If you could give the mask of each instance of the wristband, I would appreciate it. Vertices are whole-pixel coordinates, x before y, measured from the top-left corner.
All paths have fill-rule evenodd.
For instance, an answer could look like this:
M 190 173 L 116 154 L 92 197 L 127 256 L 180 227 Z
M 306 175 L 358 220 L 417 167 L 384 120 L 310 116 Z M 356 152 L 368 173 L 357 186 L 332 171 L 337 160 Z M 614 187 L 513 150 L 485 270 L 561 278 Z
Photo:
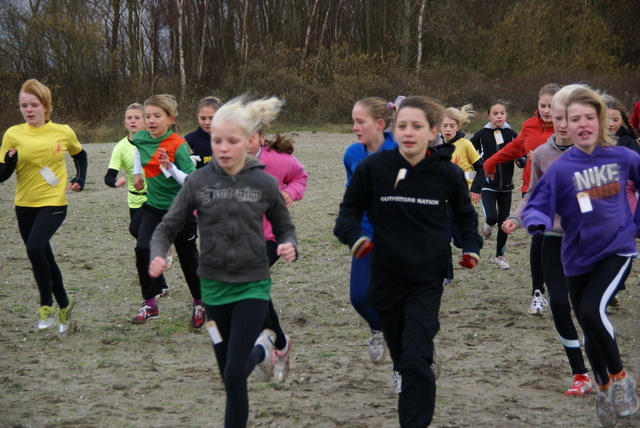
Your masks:
M 462 255 L 462 259 L 459 263 L 460 266 L 470 269 L 475 267 L 479 261 L 479 255 L 475 253 L 465 253 Z
M 373 248 L 373 244 L 369 237 L 364 236 L 359 238 L 353 246 L 351 250 L 352 255 L 357 259 L 363 258 L 370 253 Z

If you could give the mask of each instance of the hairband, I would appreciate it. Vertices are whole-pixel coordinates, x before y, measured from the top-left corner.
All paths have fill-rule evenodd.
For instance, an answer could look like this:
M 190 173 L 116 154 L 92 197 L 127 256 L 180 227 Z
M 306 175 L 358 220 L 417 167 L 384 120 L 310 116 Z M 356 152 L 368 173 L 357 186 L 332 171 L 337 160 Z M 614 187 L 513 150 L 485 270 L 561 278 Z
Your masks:
M 389 108 L 389 109 L 394 110 L 396 107 L 394 103 L 392 102 L 387 102 L 387 104 Z
M 206 98 L 202 100 L 201 100 L 198 105 L 200 105 L 206 102 L 211 102 L 218 106 L 218 107 L 222 107 L 221 106 L 220 102 L 213 98 Z

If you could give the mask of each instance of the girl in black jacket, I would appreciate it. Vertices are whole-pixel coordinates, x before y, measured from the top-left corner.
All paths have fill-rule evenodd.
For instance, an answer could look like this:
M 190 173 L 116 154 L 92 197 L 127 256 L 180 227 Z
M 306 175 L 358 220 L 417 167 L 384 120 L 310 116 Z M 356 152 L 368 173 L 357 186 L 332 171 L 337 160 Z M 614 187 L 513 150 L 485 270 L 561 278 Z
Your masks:
M 498 164 L 493 180 L 477 174 L 471 188 L 471 192 L 481 193 L 482 206 L 485 217 L 485 221 L 482 231 L 482 235 L 485 240 L 489 239 L 494 225 L 498 225 L 496 254 L 495 261 L 496 265 L 502 269 L 509 269 L 509 265 L 504 256 L 507 239 L 508 235 L 499 228 L 509 215 L 511 207 L 513 184 L 514 160 Z M 488 111 L 488 117 L 489 121 L 484 128 L 475 133 L 471 141 L 482 157 L 483 162 L 501 149 L 517 136 L 506 121 L 507 117 L 506 102 L 499 100 L 491 102 Z
M 477 216 L 469 197 L 468 187 L 462 170 L 450 161 L 453 148 L 445 148 L 435 151 L 429 146 L 436 137 L 444 115 L 443 106 L 428 98 L 415 95 L 406 99 L 399 108 L 394 125 L 394 137 L 400 147 L 373 154 L 360 162 L 346 190 L 333 233 L 349 247 L 356 258 L 372 253 L 370 279 L 367 302 L 377 313 L 390 354 L 402 377 L 402 386 L 398 403 L 399 422 L 402 427 L 426 427 L 431 422 L 435 405 L 435 375 L 430 365 L 435 361 L 433 340 L 439 329 L 438 315 L 443 288 L 443 281 L 448 271 L 449 243 L 446 209 L 448 200 L 463 242 L 463 257 L 460 265 L 471 269 L 478 261 L 482 240 L 477 230 Z M 361 219 L 365 210 L 373 226 L 375 249 L 370 238 L 364 235 L 361 228 Z

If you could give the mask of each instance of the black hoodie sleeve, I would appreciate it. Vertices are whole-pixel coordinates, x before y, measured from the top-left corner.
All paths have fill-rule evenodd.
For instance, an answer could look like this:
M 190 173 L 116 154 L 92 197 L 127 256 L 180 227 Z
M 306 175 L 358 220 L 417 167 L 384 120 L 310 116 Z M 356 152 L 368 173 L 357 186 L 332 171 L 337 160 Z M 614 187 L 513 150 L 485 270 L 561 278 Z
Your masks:
M 5 155 L 4 163 L 0 163 L 0 182 L 4 182 L 12 175 L 15 170 L 17 164 L 18 156 L 17 150 L 13 156 L 9 156 L 9 151 Z
M 107 186 L 115 188 L 117 179 L 118 170 L 112 169 L 108 169 L 107 173 L 104 178 L 104 181 Z
M 76 170 L 76 176 L 70 180 L 70 183 L 75 183 L 79 184 L 82 190 L 85 184 L 88 165 L 88 161 L 86 152 L 83 148 L 80 152 L 72 156 Z
M 366 164 L 366 160 L 361 162 L 355 172 L 345 192 L 342 203 L 340 205 L 339 212 L 333 232 L 336 237 L 344 244 L 348 245 L 350 249 L 362 235 L 361 224 L 362 218 L 366 208 L 371 190 L 371 184 L 367 176 L 368 168 L 362 163 Z
M 457 186 L 448 201 L 452 210 L 456 227 L 463 241 L 463 252 L 469 252 L 479 254 L 482 247 L 483 242 L 478 232 L 478 217 L 474 207 L 471 203 L 466 181 L 463 176 L 462 171 L 458 168 L 461 179 L 456 180 Z
M 480 193 L 485 181 L 485 176 L 482 159 L 480 159 L 473 164 L 474 170 L 476 171 L 476 175 L 472 183 L 471 187 L 470 192 L 476 193 Z

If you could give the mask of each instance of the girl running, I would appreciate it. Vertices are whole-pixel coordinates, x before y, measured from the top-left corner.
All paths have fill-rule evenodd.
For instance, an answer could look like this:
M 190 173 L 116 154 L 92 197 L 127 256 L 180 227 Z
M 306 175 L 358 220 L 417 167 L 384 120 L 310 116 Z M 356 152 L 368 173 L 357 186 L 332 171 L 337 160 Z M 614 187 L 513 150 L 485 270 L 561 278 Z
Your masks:
M 463 170 L 469 189 L 471 189 L 472 183 L 476 176 L 476 172 L 482 173 L 483 171 L 481 158 L 471 142 L 465 138 L 465 134 L 460 130 L 464 125 L 468 124 L 475 114 L 472 104 L 468 104 L 459 109 L 454 107 L 450 107 L 445 110 L 445 115 L 442 123 L 440 127 L 442 140 L 444 144 L 438 148 L 450 146 L 454 148 L 453 154 L 451 156 L 451 161 Z M 448 225 L 451 241 L 455 247 L 462 248 L 462 241 L 458 232 L 455 227 L 452 211 L 448 209 L 447 213 L 449 221 Z M 445 280 L 445 284 L 449 283 L 454 279 L 453 260 L 450 249 L 449 266 L 449 272 Z M 481 197 L 480 193 L 471 191 L 470 195 L 472 203 L 478 203 Z
M 441 132 L 443 143 L 453 145 L 454 151 L 451 157 L 451 161 L 463 170 L 469 189 L 471 189 L 472 182 L 476 176 L 476 171 L 482 171 L 482 162 L 480 156 L 471 142 L 465 138 L 465 134 L 460 129 L 469 122 L 475 115 L 472 104 L 468 104 L 460 108 L 450 107 L 445 110 L 445 116 L 441 125 Z M 479 203 L 481 197 L 480 193 L 474 193 L 470 195 L 473 203 Z
M 447 274 L 447 248 L 449 240 L 447 229 L 446 204 L 451 206 L 463 243 L 462 267 L 473 268 L 478 261 L 482 240 L 477 230 L 477 216 L 469 198 L 468 186 L 462 170 L 451 163 L 452 148 L 433 149 L 430 145 L 436 137 L 444 116 L 444 108 L 429 98 L 418 96 L 407 97 L 400 106 L 394 122 L 394 135 L 400 146 L 393 150 L 383 151 L 364 159 L 355 171 L 343 198 L 334 231 L 339 240 L 349 246 L 354 257 L 359 258 L 371 253 L 371 282 L 366 300 L 376 311 L 392 358 L 403 378 L 398 404 L 400 426 L 423 427 L 430 425 L 434 411 L 436 386 L 434 373 L 430 366 L 434 361 L 434 338 L 439 329 L 438 315 L 443 287 L 443 280 Z M 362 227 L 362 217 L 366 211 L 374 231 L 373 241 Z
M 137 132 L 143 130 L 144 126 L 144 107 L 138 103 L 133 103 L 127 107 L 125 112 L 124 125 L 128 132 L 128 136 L 122 139 L 113 149 L 107 173 L 104 178 L 105 183 L 107 186 L 115 188 L 127 185 L 128 193 L 127 198 L 131 223 L 129 229 L 131 234 L 135 239 L 139 226 L 139 221 L 134 222 L 135 215 L 146 200 L 146 186 L 139 191 L 134 187 L 134 169 L 135 147 L 133 142 L 134 136 Z M 116 177 L 122 168 L 125 172 L 126 177 Z
M 137 324 L 145 324 L 149 319 L 157 317 L 159 312 L 156 302 L 156 296 L 161 294 L 165 281 L 163 276 L 159 278 L 151 278 L 148 273 L 149 259 L 149 247 L 152 235 L 173 201 L 188 173 L 192 172 L 195 168 L 190 158 L 188 145 L 176 132 L 177 103 L 172 95 L 163 94 L 151 96 L 144 102 L 144 116 L 147 130 L 136 133 L 134 139 L 139 162 L 144 171 L 147 188 L 147 201 L 142 205 L 141 222 L 137 239 L 136 252 L 136 265 L 144 301 L 138 313 L 130 322 Z M 182 270 L 193 298 L 192 315 L 192 327 L 198 329 L 204 325 L 204 308 L 201 296 L 199 279 L 197 275 L 198 261 L 198 252 L 196 244 L 197 228 L 194 216 L 179 233 L 174 242 Z M 144 187 L 142 176 L 136 169 L 134 181 L 136 190 L 141 191 Z
M 392 123 L 394 110 L 384 99 L 377 97 L 368 97 L 356 102 L 352 110 L 353 130 L 358 140 L 346 149 L 343 160 L 346 172 L 348 186 L 359 163 L 373 153 L 393 149 L 397 146 L 391 133 L 383 131 Z M 380 363 L 384 360 L 386 353 L 384 339 L 379 321 L 375 312 L 366 302 L 367 291 L 369 286 L 370 256 L 365 256 L 361 258 L 352 257 L 350 280 L 350 298 L 352 306 L 367 323 L 370 331 L 368 346 L 368 354 L 371 361 L 375 363 Z M 373 239 L 373 230 L 365 211 L 361 226 L 364 234 Z
M 629 117 L 625 107 L 620 101 L 614 98 L 609 98 L 607 101 L 607 115 L 608 131 L 609 135 L 613 137 L 617 144 L 615 145 L 627 147 L 640 155 L 640 146 L 637 141 L 640 137 L 629 121 Z
M 5 132 L 0 150 L 0 181 L 6 181 L 15 170 L 17 178 L 15 204 L 19 231 L 25 245 L 40 296 L 38 329 L 43 330 L 53 328 L 57 324 L 58 334 L 65 333 L 69 328 L 74 301 L 65 290 L 61 272 L 55 260 L 50 241 L 66 217 L 67 209 L 66 189 L 77 192 L 84 189 L 87 167 L 87 156 L 72 129 L 68 126 L 51 122 L 52 100 L 50 89 L 35 79 L 30 79 L 23 84 L 19 94 L 19 108 L 26 123 L 11 127 Z M 65 152 L 70 154 L 75 164 L 76 176 L 67 183 Z M 58 304 L 57 315 L 53 305 L 53 296 Z
M 144 108 L 142 104 L 137 103 L 133 103 L 125 110 L 124 126 L 128 132 L 128 136 L 122 139 L 113 149 L 107 173 L 104 179 L 106 186 L 117 188 L 127 185 L 128 193 L 127 198 L 129 209 L 130 219 L 129 232 L 135 238 L 137 238 L 142 217 L 141 206 L 146 200 L 146 184 L 140 191 L 136 190 L 134 183 L 134 169 L 136 148 L 133 142 L 135 134 L 139 131 L 144 129 Z M 165 281 L 162 291 L 157 297 L 161 297 L 168 294 L 168 286 Z M 125 171 L 126 177 L 117 177 L 121 168 Z M 170 250 L 167 255 L 170 267 L 172 263 L 172 256 Z
M 495 263 L 501 269 L 511 268 L 504 255 L 508 235 L 499 228 L 509 215 L 512 200 L 514 161 L 508 161 L 497 166 L 493 179 L 484 178 L 484 174 L 478 174 L 473 183 L 471 189 L 472 194 L 480 193 L 485 222 L 481 232 L 485 242 L 491 237 L 493 225 L 498 225 L 497 240 Z M 501 100 L 495 100 L 489 105 L 488 114 L 489 121 L 484 128 L 476 132 L 470 140 L 480 154 L 483 161 L 490 157 L 516 138 L 518 133 L 514 132 L 507 122 L 507 114 L 506 103 Z
M 544 86 L 539 90 L 538 108 L 532 118 L 528 119 L 523 123 L 521 131 L 515 139 L 495 154 L 486 159 L 483 165 L 486 177 L 492 180 L 499 164 L 522 158 L 528 159 L 536 148 L 545 143 L 554 133 L 553 128 L 551 110 L 551 103 L 553 95 L 560 89 L 559 85 L 551 83 Z M 542 235 L 534 235 L 531 242 L 530 253 L 530 263 L 532 286 L 532 300 L 527 312 L 531 315 L 542 315 L 547 302 L 544 296 L 545 290 L 542 272 L 541 257 Z M 530 162 L 526 161 L 522 177 L 523 183 L 521 189 L 521 194 L 524 198 L 529 186 L 530 174 Z
M 268 256 L 264 242 L 263 221 L 264 214 L 271 224 L 278 243 L 276 253 L 287 261 L 294 261 L 297 255 L 295 230 L 288 210 L 275 178 L 264 171 L 264 166 L 254 158 L 247 156 L 249 143 L 259 138 L 258 131 L 268 126 L 276 117 L 284 102 L 275 97 L 253 101 L 242 97 L 231 100 L 221 107 L 214 117 L 211 129 L 213 156 L 209 164 L 192 174 L 154 234 L 152 244 L 152 261 L 149 267 L 150 276 L 157 277 L 164 271 L 166 249 L 190 220 L 194 209 L 198 214 L 203 250 L 198 272 L 201 280 L 208 319 L 212 320 L 206 325 L 213 339 L 216 357 L 227 395 L 225 417 L 225 427 L 246 427 L 249 407 L 248 400 L 247 379 L 253 368 L 260 378 L 273 372 L 273 344 L 277 339 L 272 331 L 265 330 L 259 335 L 269 307 L 271 282 Z
M 197 108 L 197 118 L 200 126 L 194 131 L 186 135 L 185 138 L 191 150 L 196 161 L 196 168 L 200 168 L 210 161 L 212 154 L 210 132 L 211 134 L 211 124 L 213 117 L 222 104 L 221 100 L 213 96 L 208 96 L 199 101 Z
M 541 254 L 544 280 L 548 288 L 550 309 L 552 314 L 555 327 L 568 359 L 573 375 L 573 384 L 564 394 L 571 396 L 582 396 L 592 390 L 592 384 L 588 375 L 581 349 L 578 334 L 572 319 L 566 279 L 562 268 L 561 255 L 562 230 L 557 214 L 554 218 L 553 229 L 545 232 L 543 240 Z M 567 150 L 573 146 L 573 142 L 567 128 L 566 111 L 566 101 L 573 90 L 586 87 L 583 85 L 567 85 L 555 94 L 552 100 L 552 117 L 555 133 L 548 141 L 533 152 L 531 160 L 531 174 L 529 188 L 525 196 L 521 200 L 513 214 L 503 223 L 502 228 L 504 232 L 511 234 L 522 225 L 521 214 L 536 184 L 550 165 L 554 162 Z
M 273 141 L 266 140 L 264 131 L 259 131 L 259 139 L 253 139 L 249 141 L 248 153 L 265 165 L 264 171 L 275 177 L 278 181 L 278 186 L 288 208 L 296 201 L 302 199 L 307 186 L 308 175 L 301 164 L 292 154 L 294 150 L 292 139 L 286 138 L 278 133 Z M 274 331 L 276 338 L 274 345 L 275 366 L 273 371 L 276 381 L 283 382 L 287 378 L 289 370 L 289 355 L 291 347 L 291 338 L 284 333 L 280 324 L 278 315 L 270 298 L 267 316 L 264 328 Z M 278 245 L 271 225 L 267 219 L 263 216 L 263 227 L 269 266 L 273 266 L 280 257 L 277 252 Z
M 561 249 L 562 263 L 567 279 L 570 299 L 584 336 L 585 350 L 595 376 L 597 387 L 596 408 L 602 426 L 615 426 L 618 418 L 628 417 L 637 411 L 639 404 L 635 390 L 635 382 L 623 367 L 613 326 L 606 313 L 606 304 L 629 273 L 632 258 L 637 256 L 635 240 L 640 222 L 640 217 L 633 217 L 626 199 L 624 189 L 628 180 L 638 184 L 640 179 L 640 156 L 623 147 L 616 147 L 606 132 L 606 108 L 602 97 L 588 87 L 573 90 L 566 103 L 569 132 L 575 146 L 552 164 L 535 186 L 528 203 L 522 214 L 524 226 L 531 233 L 544 233 L 553 228 L 554 214 L 558 213 L 564 234 Z

